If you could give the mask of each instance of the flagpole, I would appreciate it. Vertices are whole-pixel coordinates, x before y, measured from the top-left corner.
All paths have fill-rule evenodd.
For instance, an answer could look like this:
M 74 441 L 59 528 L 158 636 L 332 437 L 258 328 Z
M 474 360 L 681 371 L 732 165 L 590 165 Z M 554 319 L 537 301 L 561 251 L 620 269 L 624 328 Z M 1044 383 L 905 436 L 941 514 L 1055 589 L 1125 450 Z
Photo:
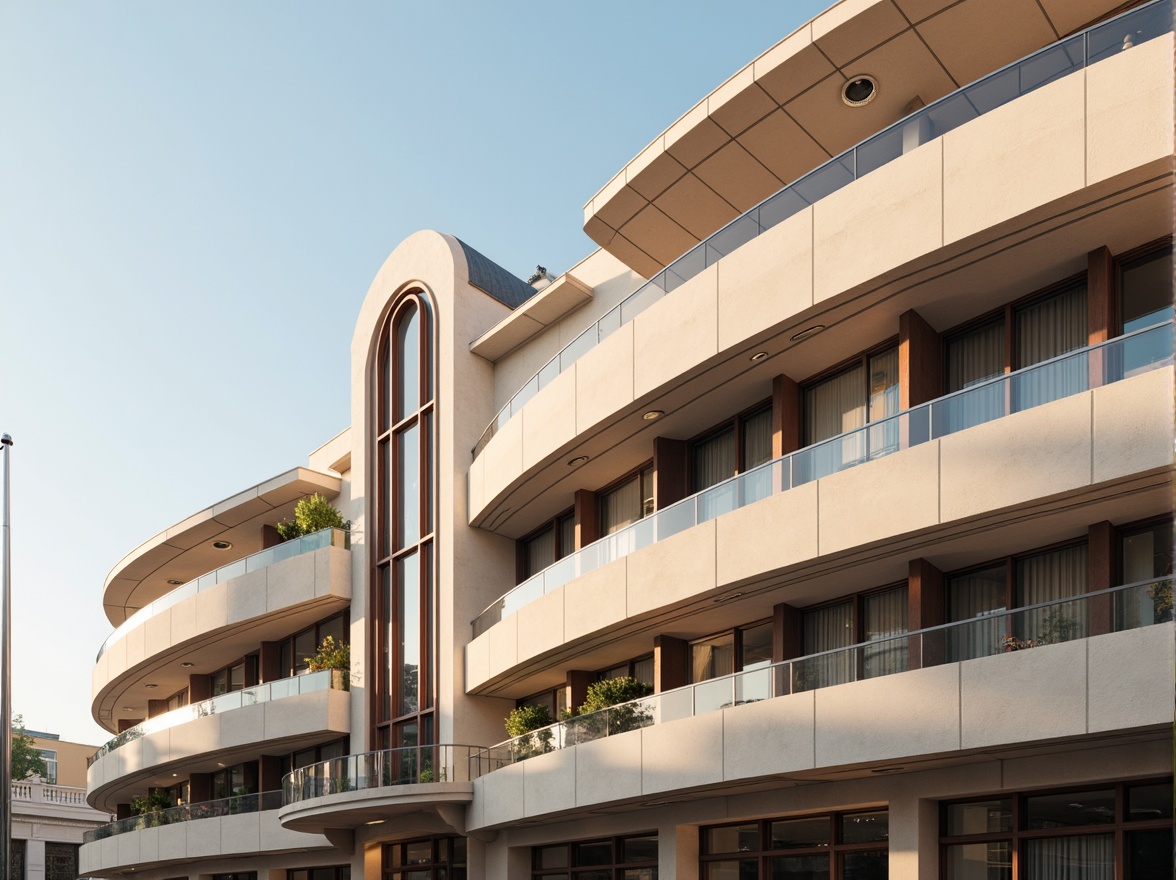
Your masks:
M 13 441 L 10 434 L 0 435 L 0 454 L 3 458 L 2 506 L 0 506 L 0 548 L 4 556 L 0 568 L 0 663 L 2 667 L 0 674 L 0 741 L 0 820 L 0 877 L 9 878 L 11 871 L 11 832 L 12 828 L 11 793 L 11 597 L 10 469 L 9 462 Z

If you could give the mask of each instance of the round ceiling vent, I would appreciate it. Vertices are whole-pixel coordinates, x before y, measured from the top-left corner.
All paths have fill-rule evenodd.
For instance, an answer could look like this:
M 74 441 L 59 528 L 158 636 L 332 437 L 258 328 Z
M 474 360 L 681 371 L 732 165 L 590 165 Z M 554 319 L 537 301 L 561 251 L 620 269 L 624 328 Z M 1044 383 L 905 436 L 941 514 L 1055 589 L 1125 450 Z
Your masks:
M 871 76 L 863 74 L 850 78 L 842 88 L 842 99 L 845 104 L 852 107 L 861 106 L 869 103 L 876 97 L 878 90 L 877 81 Z

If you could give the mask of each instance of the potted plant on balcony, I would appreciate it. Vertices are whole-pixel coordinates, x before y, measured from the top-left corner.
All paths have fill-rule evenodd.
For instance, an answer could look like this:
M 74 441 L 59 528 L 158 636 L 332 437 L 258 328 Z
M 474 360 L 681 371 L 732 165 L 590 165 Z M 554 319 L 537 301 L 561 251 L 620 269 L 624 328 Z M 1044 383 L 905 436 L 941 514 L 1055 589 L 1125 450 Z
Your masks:
M 1173 617 L 1173 589 L 1171 580 L 1151 584 L 1146 591 L 1147 597 L 1151 599 L 1153 604 L 1153 623 L 1161 623 L 1170 621 Z
M 553 722 L 549 711 L 546 706 L 524 705 L 512 710 L 505 720 L 505 727 L 507 735 L 512 738 L 511 748 L 516 761 L 552 751 L 553 732 L 550 727 Z
M 322 495 L 316 493 L 298 501 L 295 507 L 293 521 L 283 519 L 275 527 L 279 537 L 283 542 L 328 528 L 350 529 L 351 523 L 343 519 L 342 514 Z
M 131 812 L 142 817 L 142 828 L 156 827 L 165 823 L 164 811 L 173 806 L 170 795 L 164 789 L 151 789 L 147 795 L 134 798 L 131 803 Z
M 647 727 L 652 721 L 652 710 L 646 705 L 634 702 L 652 693 L 652 687 L 631 677 L 618 677 L 595 682 L 587 690 L 585 702 L 567 715 L 575 743 Z
M 326 670 L 331 670 L 331 685 L 333 689 L 349 690 L 350 652 L 349 643 L 341 641 L 337 643 L 333 637 L 328 635 L 323 640 L 313 657 L 304 658 L 311 673 Z

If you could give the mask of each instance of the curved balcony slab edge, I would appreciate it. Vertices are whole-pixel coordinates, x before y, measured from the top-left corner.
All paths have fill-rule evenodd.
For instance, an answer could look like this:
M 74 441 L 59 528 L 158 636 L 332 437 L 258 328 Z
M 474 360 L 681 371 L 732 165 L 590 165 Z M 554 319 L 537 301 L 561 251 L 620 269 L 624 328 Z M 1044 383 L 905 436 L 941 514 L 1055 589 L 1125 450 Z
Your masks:
M 196 859 L 208 863 L 220 857 L 238 859 L 252 855 L 264 856 L 304 850 L 331 849 L 331 844 L 325 837 L 288 830 L 279 825 L 277 809 L 260 812 L 209 818 L 128 832 L 82 845 L 79 858 L 79 871 L 82 876 L 104 876 L 177 864 Z
M 1066 752 L 1133 737 L 1131 775 L 1170 773 L 1172 712 L 1170 673 L 1175 657 L 1172 622 L 1075 641 L 922 669 L 734 706 L 561 749 L 494 770 L 476 780 L 468 818 L 471 831 L 644 799 L 673 797 L 683 792 L 721 791 L 773 777 L 802 782 L 868 776 L 880 766 L 909 771 L 1037 754 L 1047 742 L 1061 764 L 1073 760 Z M 1069 771 L 1114 774 L 1124 768 L 1107 766 Z M 1005 764 L 1014 773 L 1016 761 Z
M 194 719 L 184 724 L 152 733 L 125 744 L 96 760 L 88 769 L 88 800 L 98 808 L 113 809 L 117 794 L 132 788 L 145 788 L 157 776 L 167 777 L 201 761 L 208 764 L 208 756 L 215 754 L 223 764 L 237 754 L 252 757 L 261 745 L 291 744 L 290 749 L 350 734 L 350 691 L 327 689 L 243 707 Z
M 177 692 L 188 685 L 188 668 L 179 668 L 179 659 L 196 664 L 193 669 L 217 669 L 223 656 L 238 656 L 256 648 L 259 641 L 279 639 L 333 612 L 348 607 L 351 597 L 351 551 L 336 547 L 328 547 L 286 560 L 220 583 L 160 612 L 110 645 L 92 669 L 93 691 L 92 715 L 99 724 L 112 732 L 115 707 L 128 703 L 123 697 L 149 681 L 157 686 L 149 696 L 145 690 L 132 705 L 146 705 L 147 698 Z
M 1080 495 L 1093 502 L 1129 491 L 1154 494 L 1161 505 L 1171 485 L 1172 365 L 948 435 L 771 496 L 650 545 L 581 576 L 520 608 L 472 640 L 465 648 L 465 692 L 518 697 L 504 691 L 530 667 L 600 637 L 615 638 L 620 630 L 679 606 L 712 607 L 711 598 L 741 585 L 813 566 L 820 559 L 839 558 L 883 546 L 889 554 L 902 536 L 935 534 L 940 541 L 955 529 L 990 520 L 992 528 L 1016 528 L 1005 521 L 1017 509 L 1033 507 L 1038 516 L 1055 503 L 1064 510 Z M 861 505 L 861 497 L 886 497 L 887 504 Z M 786 531 L 790 541 L 777 540 Z
M 470 469 L 469 523 L 478 527 L 509 531 L 510 518 L 529 505 L 526 484 L 547 466 L 556 467 L 592 426 L 613 427 L 671 389 L 670 384 L 714 361 L 728 358 L 775 327 L 807 324 L 861 290 L 965 254 L 968 262 L 984 239 L 999 236 L 1005 244 L 1013 229 L 1099 202 L 1111 191 L 1149 180 L 1171 168 L 1172 131 L 1160 123 L 1171 118 L 1171 33 L 1047 85 L 918 148 L 844 187 L 720 260 L 608 336 L 524 404 L 489 441 Z M 669 329 L 689 321 L 691 345 Z M 612 341 L 633 323 L 636 342 Z M 788 291 L 764 307 L 770 291 Z M 1156 83 L 1156 88 L 1133 88 L 1138 82 Z M 1041 133 L 1026 141 L 1026 130 Z M 1130 108 L 1120 108 L 1126 94 Z
M 473 800 L 474 783 L 470 782 L 434 782 L 388 786 L 378 788 L 334 793 L 311 798 L 284 805 L 278 812 L 282 827 L 296 831 L 317 832 L 338 829 L 353 829 L 367 823 L 424 810 L 446 814 L 443 818 L 450 818 L 452 813 L 437 808 L 447 806 L 463 807 Z

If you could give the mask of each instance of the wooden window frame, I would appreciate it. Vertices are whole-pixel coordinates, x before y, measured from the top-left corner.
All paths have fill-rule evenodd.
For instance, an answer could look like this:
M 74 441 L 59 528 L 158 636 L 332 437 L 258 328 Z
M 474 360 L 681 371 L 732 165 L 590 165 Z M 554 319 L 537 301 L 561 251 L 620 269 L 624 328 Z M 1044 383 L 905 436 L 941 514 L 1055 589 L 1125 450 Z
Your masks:
M 574 527 L 576 523 L 575 514 L 575 507 L 571 506 L 547 520 L 516 541 L 516 585 L 521 583 L 538 572 L 527 573 L 526 556 L 527 543 L 538 537 L 547 529 L 553 529 L 555 562 L 575 552 L 577 548 L 573 547 L 568 554 L 561 554 L 559 541 L 560 525 L 570 519 Z
M 700 432 L 686 441 L 686 463 L 688 496 L 703 491 L 695 488 L 694 452 L 696 447 L 712 439 L 728 429 L 732 430 L 736 465 L 735 472 L 728 476 L 735 476 L 748 470 L 744 457 L 745 421 L 766 411 L 770 418 L 775 418 L 773 397 L 769 396 Z
M 834 365 L 813 375 L 798 383 L 798 407 L 799 435 L 802 449 L 812 445 L 805 441 L 808 431 L 805 402 L 807 393 L 818 385 L 843 373 L 858 367 L 862 369 L 865 385 L 868 426 L 869 378 L 869 362 L 870 358 L 884 353 L 891 349 L 898 351 L 900 344 L 900 336 L 894 335 L 853 355 Z M 901 384 L 901 370 L 898 379 Z
M 528 876 L 533 880 L 542 880 L 553 875 L 575 879 L 582 872 L 611 872 L 620 877 L 625 869 L 657 868 L 659 859 L 627 862 L 620 860 L 624 842 L 635 838 L 658 837 L 657 829 L 640 832 L 627 833 L 610 837 L 594 838 L 549 844 L 531 846 L 531 864 Z M 612 851 L 612 860 L 608 865 L 575 866 L 573 860 L 576 846 L 605 843 L 609 843 Z M 566 867 L 541 868 L 537 864 L 539 851 L 552 849 L 565 846 L 567 852 Z

